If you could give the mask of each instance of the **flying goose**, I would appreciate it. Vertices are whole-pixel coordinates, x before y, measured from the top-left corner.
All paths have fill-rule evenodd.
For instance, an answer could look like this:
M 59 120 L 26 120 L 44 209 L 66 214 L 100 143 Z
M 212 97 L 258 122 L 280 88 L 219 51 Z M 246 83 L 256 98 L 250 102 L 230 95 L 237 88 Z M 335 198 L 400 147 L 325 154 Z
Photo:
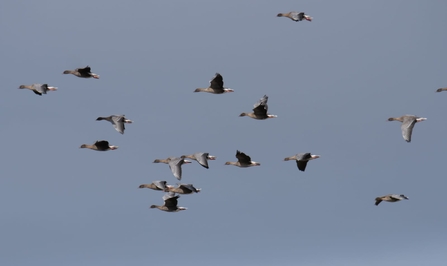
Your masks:
M 96 119 L 97 121 L 106 120 L 112 123 L 113 126 L 119 133 L 124 134 L 125 126 L 124 124 L 126 123 L 130 123 L 134 122 L 130 120 L 126 118 L 125 119 L 125 115 L 110 115 L 112 116 L 104 117 L 99 117 Z
M 253 112 L 251 113 L 242 113 L 241 112 L 240 117 L 246 116 L 250 117 L 254 119 L 260 120 L 264 120 L 268 118 L 275 118 L 278 116 L 276 115 L 272 115 L 267 113 L 268 111 L 268 104 L 267 106 L 268 97 L 269 96 L 265 95 L 254 105 Z
M 179 180 L 181 180 L 182 176 L 182 170 L 181 166 L 184 164 L 191 163 L 191 161 L 183 159 L 186 157 L 181 156 L 183 157 L 178 158 L 174 157 L 170 157 L 166 159 L 157 159 L 152 163 L 163 163 L 168 164 L 174 176 Z
M 215 77 L 211 80 L 210 81 L 210 86 L 207 88 L 198 88 L 193 92 L 206 92 L 214 94 L 221 94 L 225 93 L 234 92 L 234 90 L 229 88 L 226 88 L 225 89 L 222 75 L 218 73 L 216 73 Z
M 105 140 L 100 140 L 102 141 L 96 141 L 93 145 L 87 144 L 83 144 L 79 147 L 82 148 L 86 148 L 98 151 L 103 151 L 114 150 L 118 148 L 118 146 L 109 145 L 109 142 Z
M 398 117 L 394 118 L 392 117 L 387 120 L 390 121 L 398 121 L 402 122 L 401 129 L 403 138 L 408 142 L 411 142 L 411 138 L 414 125 L 418 122 L 421 122 L 427 120 L 427 118 L 419 117 L 412 115 L 405 115 Z
M 49 84 L 33 84 L 29 85 L 20 85 L 19 89 L 28 89 L 32 91 L 36 94 L 41 96 L 43 94 L 47 94 L 47 91 L 56 91 L 57 89 L 57 87 L 51 87 L 47 85 Z
M 260 166 L 260 163 L 252 161 L 250 157 L 244 153 L 237 150 L 236 157 L 239 160 L 236 162 L 226 162 L 225 165 L 232 165 L 244 168 L 247 167 L 256 166 Z
M 409 198 L 402 194 L 401 195 L 395 194 L 389 194 L 384 196 L 378 197 L 375 200 L 375 205 L 377 206 L 383 201 L 392 202 L 396 202 L 402 200 L 408 200 Z
M 168 191 L 180 194 L 186 194 L 197 193 L 201 191 L 201 189 L 200 188 L 196 188 L 191 184 L 177 184 L 177 187 L 174 187 L 170 185 L 167 185 L 167 187 Z
M 96 79 L 99 79 L 99 75 L 96 74 L 91 72 L 91 68 L 88 66 L 87 66 L 83 68 L 77 68 L 74 70 L 66 70 L 62 73 L 65 74 L 72 74 L 78 77 L 83 78 L 90 78 L 92 77 Z
M 164 203 L 165 204 L 161 206 L 157 205 L 151 205 L 150 208 L 157 208 L 160 210 L 168 212 L 176 212 L 188 209 L 184 207 L 177 207 L 179 195 L 174 195 L 176 194 L 172 192 L 168 192 L 170 193 L 166 193 L 163 197 Z
M 208 162 L 208 160 L 214 160 L 217 158 L 214 156 L 209 155 L 209 153 L 198 152 L 190 155 L 183 155 L 184 158 L 187 158 L 195 160 L 202 166 L 207 169 L 209 169 Z
M 287 17 L 296 22 L 303 21 L 301 20 L 305 19 L 309 21 L 312 21 L 312 17 L 311 17 L 307 15 L 303 12 L 299 12 L 293 11 L 291 12 L 285 13 L 281 13 L 277 14 L 277 17 Z
M 306 168 L 308 161 L 319 158 L 321 157 L 318 155 L 313 155 L 310 153 L 300 153 L 293 156 L 287 157 L 283 161 L 296 160 L 296 163 L 299 170 L 304 172 Z
M 147 188 L 159 191 L 161 190 L 162 191 L 168 192 L 167 181 L 155 181 L 149 184 L 142 184 L 138 187 L 141 188 Z

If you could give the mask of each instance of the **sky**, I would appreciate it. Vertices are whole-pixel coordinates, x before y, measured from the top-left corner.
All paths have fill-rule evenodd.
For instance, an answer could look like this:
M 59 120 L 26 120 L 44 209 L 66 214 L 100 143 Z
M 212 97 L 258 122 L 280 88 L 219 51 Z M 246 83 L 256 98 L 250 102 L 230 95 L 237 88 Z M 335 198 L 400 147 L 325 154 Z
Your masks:
M 438 0 L 421 2 L 413 0 L 375 1 L 298 1 L 236 0 L 108 1 L 4 0 L 0 5 L 1 65 L 2 94 L 0 104 L 4 120 L 1 128 L 0 209 L 0 264 L 15 266 L 44 266 L 193 265 L 263 265 L 397 266 L 444 265 L 447 258 L 447 231 L 445 159 L 447 155 L 446 92 L 435 93 L 437 88 L 446 87 L 447 37 L 445 31 L 447 2 Z M 183 181 L 203 190 L 195 195 L 181 195 L 178 205 L 189 208 L 176 214 L 148 208 L 153 204 L 162 204 L 163 192 L 137 188 L 141 184 L 163 179 L 174 186 L 177 182 L 166 164 L 153 164 L 154 159 L 200 152 L 217 156 L 208 170 L 195 163 L 183 165 Z M 406 114 L 428 118 L 415 126 L 411 144 L 402 139 L 399 122 L 387 122 L 388 118 Z M 249 112 L 264 94 L 269 96 L 269 112 L 279 117 L 262 121 L 238 116 L 242 112 Z M 192 92 L 198 87 L 206 87 L 217 72 L 222 73 L 226 87 L 234 89 L 234 93 L 219 95 Z M 133 121 L 122 136 L 106 121 L 96 121 L 97 117 L 123 113 Z M 309 152 L 322 156 L 309 163 L 305 172 L 299 172 L 294 161 L 284 162 L 284 158 L 302 152 Z M 245 169 L 223 164 L 235 160 L 236 149 L 245 152 L 262 165 Z M 42 96 L 18 88 L 21 84 L 46 83 L 59 89 Z M 88 65 L 101 79 L 81 79 L 61 72 Z M 103 139 L 120 147 L 115 151 L 98 152 L 78 147 Z M 298 22 L 276 17 L 277 12 L 306 11 L 314 20 Z M 388 194 L 406 194 L 408 201 L 374 205 L 375 197 Z

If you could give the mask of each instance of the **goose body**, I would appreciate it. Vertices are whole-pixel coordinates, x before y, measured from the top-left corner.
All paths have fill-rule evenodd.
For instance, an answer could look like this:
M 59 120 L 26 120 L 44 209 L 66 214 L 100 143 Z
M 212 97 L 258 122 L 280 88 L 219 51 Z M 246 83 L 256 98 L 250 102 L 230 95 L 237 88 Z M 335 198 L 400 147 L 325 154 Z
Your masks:
M 47 85 L 49 84 L 32 84 L 30 85 L 21 85 L 20 84 L 19 89 L 28 89 L 32 91 L 36 94 L 40 96 L 43 94 L 47 94 L 47 91 L 56 91 L 57 89 L 57 87 L 52 87 Z
M 427 120 L 427 118 L 420 117 L 412 115 L 403 115 L 405 116 L 396 117 L 392 117 L 387 120 L 390 121 L 398 121 L 402 123 L 401 126 L 402 135 L 405 141 L 410 142 L 411 142 L 412 132 L 414 127 L 417 122 L 421 122 Z
M 125 115 L 110 115 L 112 116 L 104 117 L 99 117 L 95 120 L 99 121 L 104 120 L 108 121 L 112 124 L 116 131 L 117 131 L 122 134 L 124 134 L 125 126 L 124 124 L 127 123 L 132 123 L 133 121 L 126 118 L 125 119 Z
M 176 212 L 188 209 L 184 207 L 178 207 L 178 199 L 180 196 L 172 192 L 169 192 L 163 196 L 164 204 L 165 205 L 151 205 L 150 208 L 156 208 L 163 211 L 170 212 Z
M 157 159 L 152 163 L 163 163 L 168 164 L 170 169 L 171 169 L 172 174 L 179 180 L 181 180 L 182 176 L 182 167 L 180 167 L 184 164 L 191 163 L 191 161 L 187 160 L 186 161 L 183 156 L 179 158 L 175 157 L 170 157 L 166 159 Z
M 300 153 L 293 156 L 287 157 L 283 161 L 296 160 L 296 163 L 299 170 L 304 172 L 309 161 L 315 159 L 320 158 L 320 156 L 318 155 L 313 155 L 310 153 Z
M 226 88 L 225 89 L 222 75 L 218 73 L 217 72 L 215 76 L 211 81 L 210 79 L 210 83 L 209 87 L 205 88 L 198 88 L 193 92 L 205 92 L 215 94 L 221 94 L 225 93 L 234 92 L 234 90 L 230 88 Z
M 382 201 L 391 202 L 395 202 L 403 200 L 408 200 L 409 198 L 402 194 L 398 195 L 399 194 L 389 194 L 384 196 L 378 197 L 375 200 L 375 205 L 378 206 Z
M 168 192 L 167 181 L 155 181 L 149 184 L 142 184 L 138 187 L 141 188 L 147 188 L 159 191 L 163 191 Z
M 270 118 L 275 118 L 278 116 L 276 115 L 272 115 L 267 113 L 268 111 L 268 104 L 267 106 L 268 97 L 269 96 L 265 95 L 254 105 L 253 112 L 251 113 L 242 113 L 241 112 L 240 117 L 247 116 L 254 119 L 260 120 L 264 120 Z
M 210 153 L 198 152 L 193 154 L 187 155 L 183 155 L 184 158 L 195 160 L 202 166 L 207 169 L 209 169 L 208 160 L 214 160 L 217 158 L 214 156 L 208 154 Z
M 167 185 L 167 187 L 168 191 L 180 194 L 186 194 L 197 193 L 201 191 L 201 189 L 200 188 L 196 188 L 191 184 L 177 184 L 177 187 L 171 186 L 172 185 Z
M 88 144 L 83 144 L 79 147 L 82 148 L 86 148 L 98 151 L 103 151 L 114 150 L 118 148 L 118 146 L 109 145 L 109 142 L 105 140 L 100 140 L 102 141 L 97 141 L 93 144 L 92 145 Z
M 88 66 L 87 66 L 83 68 L 77 68 L 74 70 L 66 70 L 62 73 L 65 74 L 72 74 L 78 77 L 83 78 L 92 78 L 99 79 L 99 75 L 96 74 L 91 72 L 91 68 Z
M 296 22 L 302 21 L 304 19 L 308 21 L 312 21 L 312 17 L 311 17 L 307 15 L 303 12 L 302 12 L 290 11 L 292 12 L 285 13 L 281 13 L 277 14 L 277 17 L 286 17 Z
M 236 154 L 236 158 L 239 160 L 236 162 L 226 162 L 225 165 L 232 165 L 237 166 L 243 168 L 254 166 L 260 166 L 260 163 L 258 162 L 252 161 L 250 156 L 249 156 L 244 153 L 237 150 Z

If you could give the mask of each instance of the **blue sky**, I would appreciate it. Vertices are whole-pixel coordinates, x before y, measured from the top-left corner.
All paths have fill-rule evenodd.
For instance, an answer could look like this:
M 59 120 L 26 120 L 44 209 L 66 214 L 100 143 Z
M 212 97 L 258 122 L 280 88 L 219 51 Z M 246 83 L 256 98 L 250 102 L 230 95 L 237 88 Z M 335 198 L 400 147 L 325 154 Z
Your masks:
M 4 120 L 1 128 L 0 229 L 0 265 L 30 265 L 179 265 L 326 265 L 334 266 L 367 265 L 444 265 L 447 258 L 445 195 L 445 167 L 447 126 L 445 117 L 447 93 L 434 93 L 437 88 L 446 86 L 447 38 L 445 32 L 447 3 L 443 1 L 347 1 L 178 1 L 6 1 L 0 7 L 3 94 L 0 100 Z M 179 205 L 189 209 L 179 213 L 165 213 L 148 207 L 162 202 L 162 192 L 138 188 L 139 184 L 160 180 L 177 183 L 166 165 L 152 163 L 153 159 L 198 152 L 207 152 L 218 157 L 206 170 L 196 163 L 184 165 L 182 182 L 191 183 L 203 190 L 198 194 L 180 196 Z M 402 139 L 399 122 L 388 122 L 387 117 L 411 114 L 429 118 L 415 127 L 411 144 Z M 258 121 L 237 115 L 248 111 L 265 94 L 269 95 L 269 112 L 278 115 L 276 119 Z M 219 95 L 192 92 L 198 87 L 205 87 L 217 71 L 223 75 L 225 86 L 235 89 L 234 93 Z M 96 122 L 97 117 L 123 113 L 133 122 L 122 136 L 107 122 Z M 300 152 L 311 152 L 322 157 L 309 163 L 305 173 L 299 172 L 294 162 L 283 162 L 284 158 Z M 237 148 L 262 165 L 246 169 L 223 165 L 227 161 L 234 161 Z M 47 83 L 60 89 L 40 97 L 27 90 L 17 90 L 20 84 Z M 108 139 L 118 150 L 103 153 L 79 148 L 80 144 Z M 390 193 L 406 194 L 411 200 L 374 206 L 374 197 Z M 88 65 L 101 79 L 81 79 L 61 72 Z M 314 20 L 296 23 L 275 14 L 294 10 L 307 12 Z

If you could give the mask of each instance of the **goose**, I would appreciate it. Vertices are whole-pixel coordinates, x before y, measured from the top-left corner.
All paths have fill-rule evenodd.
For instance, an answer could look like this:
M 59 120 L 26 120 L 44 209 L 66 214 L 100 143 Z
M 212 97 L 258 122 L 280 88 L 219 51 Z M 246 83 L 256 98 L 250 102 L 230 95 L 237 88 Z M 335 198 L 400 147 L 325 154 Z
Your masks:
M 377 206 L 383 201 L 392 202 L 396 202 L 402 200 L 408 200 L 409 198 L 402 194 L 401 195 L 395 194 L 389 194 L 384 196 L 378 197 L 375 200 L 375 205 Z
M 254 105 L 253 112 L 251 113 L 242 113 L 241 112 L 240 117 L 247 116 L 254 119 L 260 120 L 264 120 L 270 118 L 275 118 L 278 116 L 276 115 L 268 114 L 268 104 L 267 106 L 268 97 L 269 96 L 265 95 Z
M 57 87 L 52 87 L 47 85 L 49 84 L 33 84 L 29 85 L 20 85 L 19 89 L 28 89 L 32 91 L 36 94 L 41 96 L 43 94 L 47 94 L 47 91 L 56 91 L 57 89 Z
M 170 193 L 166 193 L 163 197 L 164 203 L 165 204 L 161 206 L 157 205 L 151 205 L 150 208 L 156 208 L 163 211 L 170 212 L 176 212 L 188 209 L 184 207 L 177 207 L 179 195 L 174 195 L 176 194 L 172 192 L 168 192 Z
M 192 159 L 197 161 L 200 165 L 207 169 L 209 169 L 208 162 L 208 160 L 215 160 L 216 158 L 215 156 L 209 155 L 209 153 L 198 152 L 190 155 L 183 155 L 184 158 Z
M 411 142 L 411 138 L 414 125 L 418 122 L 421 122 L 427 120 L 427 118 L 420 117 L 412 115 L 403 115 L 405 116 L 395 117 L 397 118 L 392 117 L 387 120 L 390 121 L 398 121 L 402 122 L 401 129 L 404 140 L 408 142 Z
M 83 144 L 79 147 L 82 148 L 86 148 L 98 151 L 103 151 L 114 150 L 118 148 L 118 146 L 109 145 L 109 142 L 105 140 L 100 140 L 102 141 L 97 141 L 93 144 L 92 145 L 88 144 Z
M 438 92 L 447 91 L 447 87 L 443 88 L 440 88 L 435 91 Z
M 244 153 L 237 150 L 236 157 L 239 160 L 236 162 L 226 162 L 225 165 L 232 165 L 244 168 L 254 166 L 260 166 L 260 164 L 259 162 L 255 162 L 251 160 L 250 156 L 249 156 Z
M 287 157 L 283 161 L 296 160 L 296 163 L 299 170 L 304 172 L 306 168 L 308 161 L 319 158 L 321 157 L 318 155 L 313 155 L 310 153 L 300 153 L 293 156 Z
M 127 123 L 132 123 L 133 121 L 126 118 L 125 119 L 125 115 L 110 115 L 112 116 L 104 117 L 99 117 L 95 120 L 98 121 L 105 120 L 111 122 L 116 131 L 117 131 L 122 134 L 124 134 L 125 126 L 124 124 Z
M 174 176 L 179 180 L 181 180 L 182 176 L 182 170 L 181 166 L 184 164 L 191 163 L 191 161 L 187 160 L 185 160 L 183 156 L 179 158 L 174 157 L 170 157 L 166 159 L 157 159 L 152 163 L 163 163 L 168 164 Z
M 153 181 L 152 183 L 148 184 L 142 184 L 138 187 L 141 188 L 147 188 L 159 191 L 161 190 L 162 191 L 168 192 L 167 181 Z
M 193 92 L 205 92 L 215 94 L 220 94 L 234 92 L 234 90 L 230 88 L 226 88 L 225 89 L 222 75 L 218 73 L 216 73 L 214 78 L 211 80 L 210 81 L 210 86 L 207 88 L 198 88 Z
M 177 187 L 171 186 L 172 185 L 167 185 L 167 187 L 168 191 L 180 194 L 186 194 L 197 193 L 201 191 L 201 189 L 200 188 L 196 188 L 191 184 L 177 184 Z
M 62 73 L 65 74 L 72 74 L 78 77 L 83 78 L 90 78 L 92 77 L 96 79 L 99 79 L 99 75 L 96 74 L 91 72 L 91 68 L 88 66 L 87 66 L 83 68 L 77 68 L 74 70 L 66 70 Z
M 303 12 L 299 12 L 293 11 L 291 12 L 285 13 L 281 13 L 277 14 L 277 17 L 285 17 L 289 18 L 294 21 L 297 22 L 301 21 L 304 19 L 309 20 L 307 21 L 312 21 L 312 17 L 311 17 L 307 15 Z

